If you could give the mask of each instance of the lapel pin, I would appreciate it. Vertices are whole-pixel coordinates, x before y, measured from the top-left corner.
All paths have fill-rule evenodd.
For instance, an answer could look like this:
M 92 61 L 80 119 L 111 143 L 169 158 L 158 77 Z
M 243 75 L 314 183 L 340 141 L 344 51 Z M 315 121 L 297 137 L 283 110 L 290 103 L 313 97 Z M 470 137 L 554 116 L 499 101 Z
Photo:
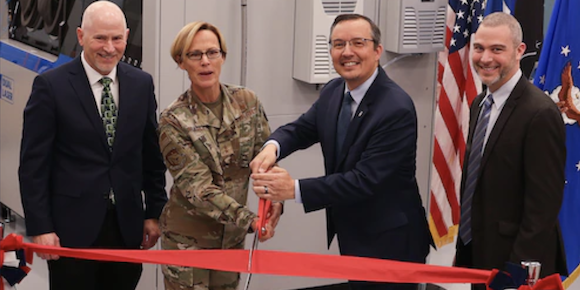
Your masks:
M 363 113 L 363 111 L 360 111 L 358 115 L 358 117 L 361 117 Z

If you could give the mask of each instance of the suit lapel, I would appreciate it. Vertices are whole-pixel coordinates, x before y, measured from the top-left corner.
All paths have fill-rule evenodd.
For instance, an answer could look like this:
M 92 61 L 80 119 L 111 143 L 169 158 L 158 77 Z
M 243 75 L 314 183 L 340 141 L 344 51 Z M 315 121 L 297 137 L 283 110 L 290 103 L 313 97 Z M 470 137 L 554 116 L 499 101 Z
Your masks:
M 372 84 L 371 84 L 353 116 L 349 125 L 342 149 L 342 152 L 337 153 L 341 155 L 339 155 L 338 162 L 335 167 L 338 168 L 347 156 L 348 149 L 353 143 L 356 138 L 358 132 L 364 118 L 368 113 L 376 96 L 379 96 L 381 93 L 381 85 L 390 81 L 388 77 L 382 68 L 379 67 L 378 74 Z M 340 105 L 339 108 L 340 111 Z
M 94 129 L 101 136 L 100 139 L 103 146 L 107 149 L 108 146 L 102 119 L 99 113 L 91 87 L 81 62 L 80 56 L 73 60 L 76 62 L 70 71 L 71 75 L 69 81 L 79 100 Z
M 493 149 L 497 142 L 500 135 L 516 105 L 518 100 L 522 94 L 525 88 L 527 80 L 523 78 L 520 78 L 507 100 L 491 132 L 487 142 L 484 149 L 484 153 L 482 158 L 481 167 L 483 169 L 489 157 L 489 154 Z
M 338 85 L 332 93 L 331 91 L 332 96 L 329 105 L 326 123 L 327 124 L 326 129 L 329 133 L 325 135 L 325 144 L 327 144 L 329 149 L 329 167 L 334 169 L 338 166 L 335 165 L 336 158 L 335 156 L 340 153 L 336 151 L 336 139 L 337 121 L 339 112 L 341 108 L 342 100 L 344 92 L 344 88 L 345 84 L 342 85 Z

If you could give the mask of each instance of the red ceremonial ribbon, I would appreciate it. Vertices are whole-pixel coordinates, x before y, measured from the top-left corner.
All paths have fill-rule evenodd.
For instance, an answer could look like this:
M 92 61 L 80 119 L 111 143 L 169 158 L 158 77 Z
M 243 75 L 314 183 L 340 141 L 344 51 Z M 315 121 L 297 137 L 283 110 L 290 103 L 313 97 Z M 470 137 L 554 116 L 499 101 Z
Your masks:
M 255 250 L 251 269 L 248 270 L 249 250 L 116 250 L 94 249 L 78 249 L 46 246 L 22 242 L 22 236 L 11 234 L 0 242 L 0 261 L 3 261 L 3 251 L 25 249 L 27 262 L 32 264 L 32 252 L 84 259 L 104 261 L 160 264 L 175 265 L 226 271 L 277 275 L 381 282 L 410 283 L 485 283 L 491 280 L 497 271 L 472 269 L 431 265 L 370 258 L 302 253 L 296 253 L 262 250 Z M 555 275 L 540 280 L 531 290 L 549 289 L 563 290 L 559 277 Z M 265 224 L 271 205 L 270 201 L 260 200 L 259 211 L 258 230 Z M 519 290 L 530 290 L 528 286 L 522 286 Z

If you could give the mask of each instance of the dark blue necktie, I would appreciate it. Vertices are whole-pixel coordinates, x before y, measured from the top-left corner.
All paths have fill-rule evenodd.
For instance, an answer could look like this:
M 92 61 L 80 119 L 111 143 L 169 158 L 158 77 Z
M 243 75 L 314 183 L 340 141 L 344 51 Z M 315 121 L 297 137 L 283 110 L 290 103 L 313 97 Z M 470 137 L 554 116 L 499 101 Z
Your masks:
M 461 203 L 461 212 L 459 234 L 465 246 L 472 240 L 471 229 L 471 209 L 473 197 L 479 174 L 483 152 L 484 142 L 489 120 L 493 99 L 492 95 L 488 95 L 483 104 L 476 126 L 472 140 L 470 153 L 469 156 L 467 170 L 464 174 L 467 174 L 466 184 Z
M 341 110 L 340 110 L 337 124 L 336 137 L 336 158 L 337 160 L 341 151 L 343 143 L 347 133 L 351 118 L 352 114 L 351 108 L 352 98 L 350 92 L 344 94 L 342 101 Z

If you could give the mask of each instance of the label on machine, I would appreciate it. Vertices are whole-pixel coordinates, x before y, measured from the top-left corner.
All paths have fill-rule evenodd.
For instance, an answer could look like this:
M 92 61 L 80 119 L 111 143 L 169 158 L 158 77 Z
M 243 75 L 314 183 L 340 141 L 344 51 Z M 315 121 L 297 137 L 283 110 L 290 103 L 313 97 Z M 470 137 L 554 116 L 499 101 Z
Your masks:
M 14 92 L 13 90 L 14 86 L 14 80 L 10 78 L 5 75 L 0 74 L 0 99 L 1 99 L 11 104 L 13 104 L 13 100 Z

